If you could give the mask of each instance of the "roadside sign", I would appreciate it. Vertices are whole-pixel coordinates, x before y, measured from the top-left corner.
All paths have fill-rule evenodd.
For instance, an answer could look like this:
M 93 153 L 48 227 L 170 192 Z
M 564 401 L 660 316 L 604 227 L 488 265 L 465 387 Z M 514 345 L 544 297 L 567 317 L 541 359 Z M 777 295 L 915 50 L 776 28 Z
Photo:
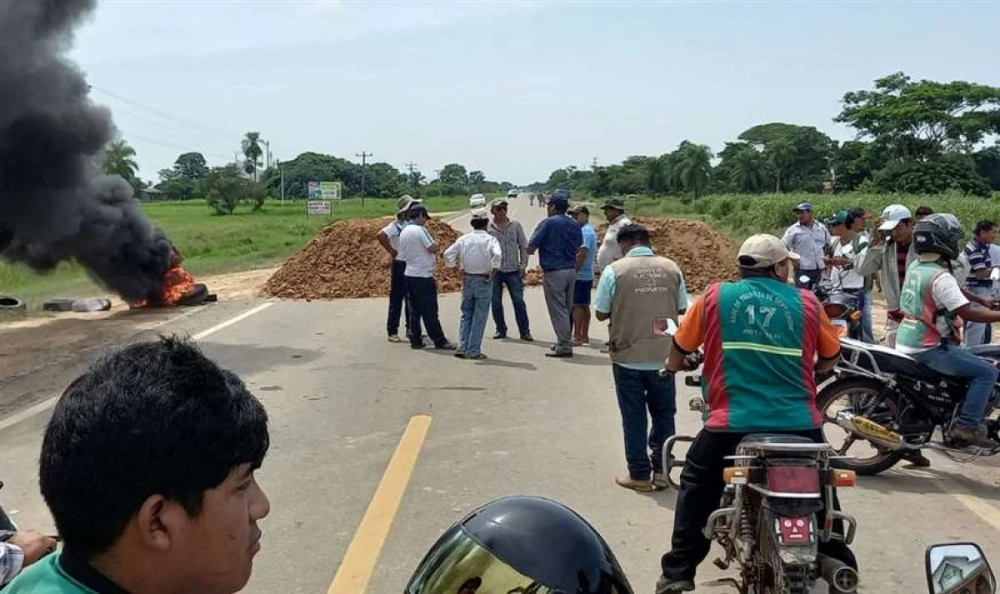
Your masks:
M 342 183 L 338 181 L 325 181 L 319 183 L 321 198 L 325 200 L 338 200 L 342 198 Z
M 319 215 L 332 216 L 332 203 L 328 200 L 309 200 L 307 203 L 307 215 Z
M 308 184 L 308 199 L 312 200 L 322 198 L 320 182 L 316 181 L 309 181 Z

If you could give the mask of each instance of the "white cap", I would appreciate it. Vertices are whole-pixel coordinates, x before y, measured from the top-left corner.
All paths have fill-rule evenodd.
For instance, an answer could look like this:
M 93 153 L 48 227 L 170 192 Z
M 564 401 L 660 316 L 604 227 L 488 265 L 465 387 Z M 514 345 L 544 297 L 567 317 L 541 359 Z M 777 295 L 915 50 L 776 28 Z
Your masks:
M 906 206 L 899 204 L 893 204 L 886 207 L 882 212 L 883 224 L 877 229 L 881 231 L 890 231 L 896 227 L 901 220 L 912 218 L 911 212 Z
M 471 220 L 488 220 L 489 216 L 487 210 L 484 208 L 479 208 L 471 211 Z
M 789 259 L 799 260 L 799 255 L 789 251 L 782 241 L 775 236 L 767 234 L 759 234 L 749 237 L 742 245 L 738 253 L 740 265 L 749 268 L 764 268 L 769 267 Z

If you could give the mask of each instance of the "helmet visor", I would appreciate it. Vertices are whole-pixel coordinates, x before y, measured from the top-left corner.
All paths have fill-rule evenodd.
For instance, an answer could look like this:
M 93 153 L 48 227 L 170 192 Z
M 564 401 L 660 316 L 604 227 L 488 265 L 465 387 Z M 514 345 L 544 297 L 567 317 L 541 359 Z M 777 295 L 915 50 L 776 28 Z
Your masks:
M 522 574 L 501 560 L 470 537 L 457 525 L 444 534 L 424 558 L 405 589 L 405 594 L 576 594 L 550 587 Z M 631 594 L 630 591 L 611 586 L 607 594 Z

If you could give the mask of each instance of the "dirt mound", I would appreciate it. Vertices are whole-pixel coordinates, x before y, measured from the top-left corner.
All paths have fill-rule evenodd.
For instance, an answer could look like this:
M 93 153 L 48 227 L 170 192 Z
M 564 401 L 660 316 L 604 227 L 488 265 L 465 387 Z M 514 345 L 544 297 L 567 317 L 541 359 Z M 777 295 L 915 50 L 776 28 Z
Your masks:
M 390 288 L 390 259 L 376 239 L 376 235 L 386 225 L 387 219 L 377 220 L 349 220 L 332 223 L 298 252 L 289 258 L 267 281 L 261 292 L 266 296 L 291 299 L 317 299 L 358 298 L 388 296 Z M 429 221 L 427 228 L 441 245 L 436 273 L 439 292 L 461 291 L 461 276 L 457 269 L 445 268 L 441 253 L 461 235 L 446 223 L 436 220 Z

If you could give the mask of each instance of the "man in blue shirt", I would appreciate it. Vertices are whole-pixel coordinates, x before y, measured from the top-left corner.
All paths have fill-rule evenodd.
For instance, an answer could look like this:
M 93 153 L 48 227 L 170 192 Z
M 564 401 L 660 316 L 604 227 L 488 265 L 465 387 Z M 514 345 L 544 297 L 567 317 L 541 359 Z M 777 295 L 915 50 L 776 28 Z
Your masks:
M 582 204 L 572 207 L 569 212 L 581 226 L 583 242 L 577 254 L 577 273 L 574 291 L 572 317 L 574 341 L 574 346 L 589 346 L 590 309 L 596 254 L 596 233 L 594 228 L 589 222 L 590 213 L 588 207 Z
M 528 244 L 528 255 L 539 252 L 540 265 L 544 273 L 543 287 L 547 307 L 558 342 L 546 356 L 558 358 L 572 357 L 571 310 L 577 272 L 577 253 L 584 240 L 580 225 L 568 215 L 570 194 L 568 190 L 560 189 L 555 191 L 547 203 L 548 217 L 537 226 Z

